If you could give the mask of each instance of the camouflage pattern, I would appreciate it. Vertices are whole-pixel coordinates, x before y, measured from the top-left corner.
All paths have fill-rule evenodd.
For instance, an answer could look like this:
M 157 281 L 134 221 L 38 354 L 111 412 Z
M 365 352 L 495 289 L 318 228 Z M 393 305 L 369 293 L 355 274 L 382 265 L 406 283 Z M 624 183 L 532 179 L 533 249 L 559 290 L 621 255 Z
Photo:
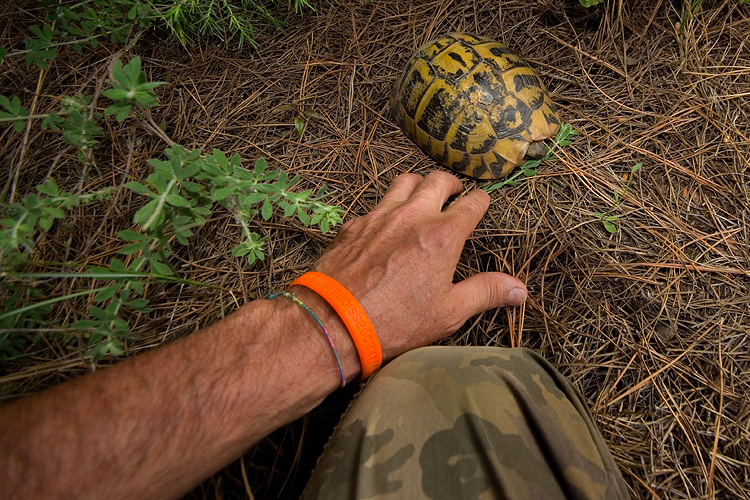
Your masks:
M 304 499 L 460 499 L 627 499 L 629 495 L 620 473 L 580 393 L 544 359 L 530 350 L 492 347 L 427 347 L 406 353 L 386 366 L 369 382 L 341 421 L 318 464 L 303 495 Z

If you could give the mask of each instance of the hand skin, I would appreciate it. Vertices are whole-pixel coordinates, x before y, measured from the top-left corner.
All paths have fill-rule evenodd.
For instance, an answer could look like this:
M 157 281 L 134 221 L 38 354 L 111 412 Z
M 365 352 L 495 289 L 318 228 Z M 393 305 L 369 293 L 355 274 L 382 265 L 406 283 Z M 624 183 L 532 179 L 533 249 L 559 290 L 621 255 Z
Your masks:
M 319 327 L 303 309 L 285 297 L 250 302 L 220 322 L 166 346 L 0 408 L 0 497 L 7 499 L 99 498 L 176 498 L 230 462 L 270 432 L 308 413 L 341 384 L 334 358 Z M 480 273 L 458 283 L 452 283 L 462 246 L 489 206 L 489 196 L 483 191 L 471 191 L 443 211 L 447 199 L 461 191 L 461 181 L 445 172 L 434 172 L 424 177 L 407 173 L 396 178 L 375 210 L 344 224 L 331 246 L 314 266 L 347 287 L 367 311 L 383 347 L 384 361 L 450 334 L 474 314 L 503 305 L 520 305 L 528 295 L 522 282 L 503 273 Z M 348 382 L 357 379 L 360 371 L 358 353 L 340 320 L 326 302 L 309 289 L 297 286 L 292 291 L 322 318 L 339 352 Z

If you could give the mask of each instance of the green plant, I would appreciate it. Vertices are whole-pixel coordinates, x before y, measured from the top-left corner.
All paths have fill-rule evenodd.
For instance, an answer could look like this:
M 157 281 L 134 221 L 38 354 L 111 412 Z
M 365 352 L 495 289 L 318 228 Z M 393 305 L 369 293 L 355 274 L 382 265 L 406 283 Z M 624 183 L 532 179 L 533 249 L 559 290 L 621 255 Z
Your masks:
M 595 212 L 595 214 L 599 219 L 604 229 L 611 234 L 617 233 L 617 225 L 619 218 L 616 216 L 610 215 L 614 209 L 622 203 L 623 203 L 625 194 L 627 193 L 635 173 L 642 168 L 642 163 L 636 163 L 631 169 L 624 189 L 621 194 L 615 187 L 614 192 L 613 203 L 606 212 Z
M 606 0 L 579 0 L 580 4 L 583 6 L 588 8 L 599 4 L 605 1 Z
M 85 0 L 67 5 L 51 0 L 47 0 L 42 4 L 47 14 L 47 22 L 41 26 L 33 25 L 29 27 L 30 36 L 24 40 L 25 48 L 20 50 L 9 50 L 5 47 L 0 47 L 0 61 L 7 57 L 24 56 L 27 66 L 33 65 L 48 71 L 50 62 L 56 58 L 59 47 L 71 46 L 76 52 L 82 52 L 87 45 L 95 49 L 103 39 L 116 43 L 124 43 L 128 40 L 136 39 L 142 31 L 153 27 L 160 21 L 166 24 L 183 44 L 188 44 L 196 34 L 210 34 L 223 39 L 236 38 L 240 49 L 245 41 L 255 45 L 253 23 L 262 20 L 282 29 L 286 24 L 272 13 L 281 0 L 240 0 L 236 2 L 224 0 Z M 294 0 L 293 5 L 296 12 L 315 9 L 308 0 Z
M 21 104 L 20 100 L 16 95 L 9 98 L 4 95 L 0 95 L 0 106 L 6 111 L 0 111 L 0 123 L 7 122 L 13 122 L 14 130 L 17 132 L 21 132 L 25 125 L 25 121 L 29 118 L 27 110 Z
M 157 104 L 156 96 L 152 89 L 164 84 L 166 82 L 147 82 L 145 74 L 141 69 L 141 61 L 139 57 L 134 57 L 124 67 L 119 60 L 114 63 L 112 70 L 112 88 L 103 91 L 103 95 L 115 101 L 113 105 L 109 106 L 105 112 L 105 116 L 115 115 L 118 122 L 122 122 L 130 113 L 133 105 L 136 104 L 144 109 L 149 109 Z
M 679 27 L 681 36 L 685 36 L 686 33 L 690 33 L 692 30 L 692 26 L 695 18 L 701 13 L 702 9 L 703 0 L 683 0 L 680 15 Z
M 234 37 L 238 38 L 238 45 L 240 49 L 245 41 L 255 45 L 255 35 L 254 24 L 259 20 L 263 20 L 278 28 L 283 28 L 287 25 L 273 14 L 273 8 L 278 4 L 283 3 L 278 0 L 241 0 L 237 1 L 219 0 L 183 0 L 161 3 L 167 7 L 164 16 L 177 37 L 184 44 L 188 44 L 193 36 L 200 34 L 211 34 L 220 38 Z M 294 0 L 295 13 L 305 9 L 315 10 L 309 0 Z
M 24 56 L 27 66 L 35 65 L 41 69 L 48 70 L 50 61 L 54 60 L 60 47 L 70 46 L 79 53 L 87 46 L 96 48 L 101 40 L 110 40 L 116 43 L 124 43 L 135 31 L 152 27 L 156 20 L 162 18 L 160 11 L 151 3 L 143 0 L 84 0 L 71 5 L 63 5 L 55 1 L 46 1 L 43 5 L 47 13 L 47 23 L 41 26 L 32 25 L 29 29 L 32 36 L 25 39 L 25 50 L 8 51 L 5 47 L 0 47 L 0 60 L 9 57 Z
M 517 172 L 498 182 L 485 187 L 484 190 L 490 193 L 505 186 L 517 186 L 522 180 L 518 178 L 525 178 L 533 176 L 538 173 L 537 169 L 543 160 L 549 160 L 557 157 L 554 151 L 559 148 L 568 146 L 572 142 L 572 137 L 578 133 L 569 123 L 563 123 L 555 137 L 552 145 L 547 147 L 547 153 L 543 158 L 526 161 Z
M 0 255 L 4 261 L 11 256 L 26 255 L 17 253 L 22 249 L 29 253 L 34 247 L 33 238 L 39 230 L 49 230 L 55 221 L 64 218 L 67 210 L 77 206 L 109 198 L 114 192 L 115 188 L 107 188 L 81 195 L 73 194 L 59 188 L 54 179 L 51 178 L 36 187 L 38 195 L 30 194 L 23 197 L 20 202 L 10 203 L 4 207 L 2 223 L 3 227 L 0 231 Z
M 41 126 L 54 131 L 63 131 L 63 137 L 70 144 L 79 148 L 81 162 L 86 160 L 98 142 L 96 138 L 103 132 L 94 120 L 102 115 L 90 108 L 91 101 L 86 95 L 67 96 L 62 98 L 59 110 L 53 110 L 46 114 L 29 115 L 28 110 L 21 105 L 20 99 L 16 96 L 8 97 L 0 94 L 0 106 L 6 111 L 0 111 L 0 123 L 12 121 L 15 132 L 22 132 L 27 120 L 42 119 Z
M 252 169 L 244 169 L 239 154 L 229 158 L 217 148 L 205 156 L 198 150 L 189 151 L 177 144 L 165 150 L 165 159 L 153 158 L 147 161 L 154 171 L 144 179 L 128 182 L 125 187 L 146 201 L 132 216 L 136 228 L 122 230 L 117 233 L 122 242 L 119 254 L 128 258 L 127 264 L 118 258 L 112 258 L 106 266 L 82 267 L 75 273 L 65 270 L 75 265 L 67 262 L 37 262 L 34 256 L 45 235 L 56 223 L 65 224 L 67 213 L 74 207 L 107 199 L 117 193 L 114 187 L 76 195 L 61 188 L 52 177 L 37 187 L 37 191 L 3 207 L 0 222 L 0 274 L 3 278 L 3 304 L 6 312 L 0 313 L 0 359 L 17 356 L 41 338 L 38 333 L 30 336 L 25 333 L 49 323 L 46 314 L 55 303 L 90 295 L 88 315 L 57 328 L 58 332 L 71 331 L 80 333 L 89 343 L 88 355 L 95 361 L 106 355 L 121 355 L 131 330 L 127 315 L 150 313 L 145 285 L 150 282 L 182 280 L 176 277 L 170 263 L 174 242 L 187 246 L 195 229 L 206 223 L 206 216 L 220 207 L 230 211 L 242 229 L 240 241 L 233 250 L 233 255 L 243 257 L 250 264 L 265 257 L 263 249 L 265 239 L 252 229 L 258 218 L 268 221 L 277 209 L 286 217 L 296 217 L 304 226 L 317 225 L 325 233 L 341 221 L 341 209 L 322 202 L 329 194 L 324 186 L 317 190 L 296 190 L 301 180 L 299 176 L 289 178 L 285 172 L 269 170 L 263 157 L 256 161 Z M 22 130 L 27 120 L 41 119 L 43 128 L 61 132 L 66 141 L 79 148 L 81 161 L 88 160 L 97 144 L 95 137 L 102 133 L 95 120 L 113 116 L 120 123 L 136 110 L 147 109 L 157 104 L 153 89 L 163 82 L 148 82 L 137 56 L 123 66 L 118 60 L 113 66 L 111 86 L 102 93 L 113 101 L 103 115 L 91 109 L 91 100 L 82 95 L 62 98 L 60 108 L 45 115 L 29 115 L 17 97 L 0 99 L 0 104 L 6 110 L 0 120 L 13 124 L 14 130 Z M 49 299 L 36 281 L 41 278 L 48 282 L 64 278 L 86 279 L 103 284 Z M 58 270 L 54 272 L 24 271 L 41 265 Z M 75 338 L 70 334 L 61 334 L 63 342 Z

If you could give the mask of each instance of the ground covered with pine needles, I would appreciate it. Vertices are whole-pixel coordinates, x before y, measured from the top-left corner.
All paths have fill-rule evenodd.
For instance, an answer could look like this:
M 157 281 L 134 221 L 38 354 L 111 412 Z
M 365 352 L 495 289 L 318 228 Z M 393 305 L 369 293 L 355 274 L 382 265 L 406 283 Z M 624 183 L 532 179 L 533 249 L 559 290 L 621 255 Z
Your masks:
M 472 320 L 445 342 L 456 345 L 528 346 L 544 355 L 583 392 L 635 498 L 750 498 L 750 170 L 750 7 L 732 0 L 708 1 L 691 13 L 679 1 L 627 2 L 609 0 L 595 9 L 583 9 L 572 0 L 480 2 L 373 0 L 367 2 L 343 0 L 303 14 L 281 13 L 290 23 L 286 32 L 260 27 L 256 47 L 200 38 L 187 49 L 158 30 L 145 33 L 123 56 L 139 55 L 150 79 L 168 82 L 158 89 L 160 104 L 145 118 L 108 123 L 97 158 L 83 180 L 74 150 L 50 147 L 57 139 L 49 132 L 16 133 L 3 128 L 0 149 L 4 173 L 19 164 L 18 191 L 29 192 L 51 172 L 69 188 L 117 185 L 149 175 L 148 158 L 162 156 L 167 138 L 188 147 L 239 153 L 249 167 L 261 155 L 275 168 L 302 176 L 305 187 L 330 186 L 348 218 L 367 213 L 396 175 L 405 172 L 427 173 L 437 166 L 399 131 L 389 116 L 388 97 L 394 80 L 415 48 L 445 31 L 469 31 L 492 37 L 520 51 L 539 71 L 563 117 L 580 132 L 571 145 L 522 184 L 494 192 L 492 206 L 465 248 L 456 277 L 490 270 L 511 273 L 527 283 L 531 296 L 524 308 L 490 311 Z M 219 319 L 242 303 L 280 289 L 311 265 L 333 237 L 279 216 L 256 229 L 268 238 L 266 259 L 251 266 L 230 254 L 240 235 L 230 214 L 217 210 L 189 246 L 175 248 L 175 266 L 184 277 L 217 286 L 213 291 L 198 286 L 155 284 L 148 292 L 155 311 L 136 319 L 135 340 L 128 343 L 126 357 L 157 346 Z M 279 431 L 194 491 L 190 498 L 273 498 L 295 498 L 351 389 L 305 419 Z M 61 96 L 107 77 L 112 56 L 123 47 L 103 46 L 80 54 L 62 51 L 48 73 L 7 61 L 0 71 L 1 93 L 36 97 L 36 110 L 50 109 Z M 130 227 L 138 198 L 121 188 L 111 201 L 82 208 L 50 235 L 49 251 L 80 263 L 103 263 L 116 251 L 111 242 L 116 231 Z M 4 368 L 0 377 L 3 399 L 27 394 L 90 370 L 85 347 L 51 341 L 44 351 Z M 22 39 L 27 26 L 10 24 L 12 11 L 5 7 L 3 42 Z M 52 308 L 62 321 L 83 307 L 73 300 Z M 83 284 L 61 280 L 58 293 L 70 293 Z M 614 217 L 615 233 L 606 230 L 598 213 Z M 622 194 L 629 177 L 633 178 L 622 202 L 615 203 L 615 190 Z M 305 128 L 299 136 L 294 118 L 302 118 Z M 483 185 L 463 178 L 466 190 Z

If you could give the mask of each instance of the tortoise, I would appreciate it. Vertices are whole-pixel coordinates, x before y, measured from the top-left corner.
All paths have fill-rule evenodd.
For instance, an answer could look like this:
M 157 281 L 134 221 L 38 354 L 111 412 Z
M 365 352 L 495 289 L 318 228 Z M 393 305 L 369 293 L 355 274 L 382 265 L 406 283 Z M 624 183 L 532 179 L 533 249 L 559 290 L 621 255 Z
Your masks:
M 424 44 L 414 53 L 394 87 L 391 96 L 391 109 L 396 122 L 406 135 L 431 157 L 454 171 L 479 179 L 498 179 L 507 175 L 527 157 L 538 158 L 547 154 L 542 141 L 554 136 L 560 128 L 560 117 L 537 73 L 520 56 L 505 45 L 482 36 L 463 33 L 451 33 Z

